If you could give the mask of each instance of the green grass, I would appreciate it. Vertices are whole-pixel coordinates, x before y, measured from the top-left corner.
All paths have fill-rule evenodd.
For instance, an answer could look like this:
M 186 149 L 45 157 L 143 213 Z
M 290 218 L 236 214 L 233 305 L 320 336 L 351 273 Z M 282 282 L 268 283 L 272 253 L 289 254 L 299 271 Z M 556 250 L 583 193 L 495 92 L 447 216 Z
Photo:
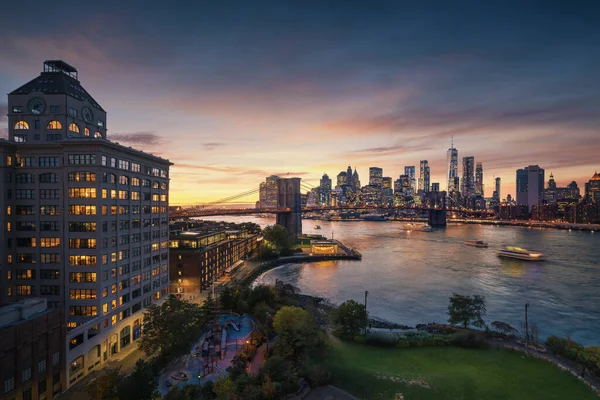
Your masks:
M 329 343 L 324 361 L 333 375 L 333 384 L 349 392 L 362 399 L 394 399 L 395 393 L 402 393 L 405 399 L 442 399 L 489 400 L 496 399 L 509 400 L 542 399 L 546 400 L 557 399 L 597 400 L 596 395 L 585 385 L 570 374 L 547 362 L 532 358 L 527 358 L 520 354 L 503 350 L 491 349 L 467 349 L 455 347 L 441 347 L 394 349 L 387 349 L 347 343 Z M 421 386 L 423 382 L 429 385 L 429 388 Z

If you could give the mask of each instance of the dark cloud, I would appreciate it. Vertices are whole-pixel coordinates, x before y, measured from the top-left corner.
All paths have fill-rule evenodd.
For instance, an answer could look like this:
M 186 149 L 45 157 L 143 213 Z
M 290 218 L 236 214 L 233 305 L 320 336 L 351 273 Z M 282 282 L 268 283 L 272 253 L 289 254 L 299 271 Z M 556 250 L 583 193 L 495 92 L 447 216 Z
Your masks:
M 120 133 L 110 134 L 108 138 L 110 141 L 123 143 L 127 144 L 143 146 L 158 146 L 162 144 L 163 139 L 162 137 L 151 132 L 135 132 L 133 133 Z

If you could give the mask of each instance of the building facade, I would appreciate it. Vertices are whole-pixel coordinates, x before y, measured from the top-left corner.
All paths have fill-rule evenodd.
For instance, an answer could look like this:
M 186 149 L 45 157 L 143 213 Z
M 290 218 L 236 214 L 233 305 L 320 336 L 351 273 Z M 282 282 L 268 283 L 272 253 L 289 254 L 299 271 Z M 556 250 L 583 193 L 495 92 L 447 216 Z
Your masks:
M 258 201 L 259 208 L 276 208 L 278 199 L 278 183 L 277 183 L 280 178 L 277 176 L 273 175 L 266 178 L 265 182 L 261 182 L 259 186 L 259 203 Z
M 482 162 L 478 162 L 476 163 L 475 172 L 475 183 L 474 192 L 475 196 L 484 196 L 483 170 L 483 166 Z
M 321 205 L 328 206 L 331 204 L 331 198 L 332 182 L 328 175 L 324 174 L 320 181 L 319 202 Z
M 428 164 L 428 160 L 421 160 L 420 163 L 420 167 L 419 186 L 418 190 L 422 192 L 423 193 L 428 193 L 430 190 L 430 168 Z
M 170 252 L 169 260 L 170 268 L 171 292 L 175 293 L 184 298 L 188 298 L 193 295 L 197 295 L 210 288 L 214 281 L 225 274 L 230 272 L 244 260 L 255 254 L 258 248 L 258 235 L 240 231 L 226 231 L 206 233 L 191 231 L 172 233 L 169 240 Z
M 533 205 L 542 204 L 544 197 L 544 185 L 545 181 L 544 176 L 544 169 L 539 167 L 538 165 L 530 165 L 530 166 L 517 170 L 517 176 L 516 189 L 517 195 L 516 197 L 517 205 L 528 205 L 530 212 Z
M 0 399 L 13 399 L 17 400 L 36 399 L 51 399 L 62 392 L 65 385 L 65 333 L 64 314 L 60 308 L 47 308 L 47 299 L 37 298 L 28 298 L 0 308 L 0 380 L 2 387 L 0 394 Z
M 475 165 L 474 156 L 463 157 L 463 175 L 461 181 L 461 194 L 464 200 L 468 202 L 474 197 L 475 193 L 475 168 L 474 170 Z
M 382 168 L 376 167 L 370 167 L 369 170 L 369 185 L 381 187 L 382 186 L 383 172 Z
M 460 190 L 456 183 L 459 177 L 458 170 L 458 153 L 457 149 L 453 145 L 453 140 L 451 146 L 447 152 L 447 190 L 449 194 L 455 191 Z
M 0 141 L 1 162 L 4 190 L 2 222 L 6 255 L 0 259 L 0 302 L 9 303 L 32 297 L 44 297 L 51 308 L 62 308 L 66 316 L 66 337 L 67 387 L 129 345 L 141 329 L 143 309 L 168 293 L 168 185 L 169 161 L 107 140 L 106 113 L 80 84 L 76 69 L 61 61 L 47 61 L 40 76 L 9 94 L 9 140 Z

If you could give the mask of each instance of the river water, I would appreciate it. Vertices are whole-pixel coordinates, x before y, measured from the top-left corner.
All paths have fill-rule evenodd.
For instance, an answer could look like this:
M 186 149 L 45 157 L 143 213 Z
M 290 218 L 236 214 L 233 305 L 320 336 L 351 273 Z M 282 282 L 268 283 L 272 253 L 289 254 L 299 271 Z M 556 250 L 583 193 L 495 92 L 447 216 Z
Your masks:
M 465 295 L 476 294 L 485 295 L 487 307 L 486 322 L 505 321 L 521 331 L 524 325 L 524 304 L 529 303 L 529 322 L 536 325 L 541 340 L 550 335 L 567 336 L 586 345 L 600 345 L 600 233 L 485 225 L 450 225 L 444 229 L 436 229 L 432 232 L 406 231 L 402 222 L 332 221 L 317 221 L 303 220 L 304 233 L 317 233 L 338 239 L 347 246 L 359 250 L 363 256 L 362 261 L 338 261 L 285 265 L 265 273 L 257 280 L 269 284 L 278 279 L 298 287 L 302 293 L 327 298 L 336 305 L 350 298 L 364 303 L 364 292 L 368 290 L 368 310 L 371 316 L 411 326 L 422 323 L 447 321 L 448 298 L 454 292 Z M 543 252 L 548 260 L 540 262 L 501 259 L 496 256 L 496 250 L 507 243 Z M 272 219 L 248 217 L 234 217 L 227 220 L 236 221 L 250 220 L 264 226 L 274 223 Z M 477 248 L 464 245 L 463 240 L 476 239 L 488 242 L 489 248 Z M 312 229 L 317 223 L 322 229 Z

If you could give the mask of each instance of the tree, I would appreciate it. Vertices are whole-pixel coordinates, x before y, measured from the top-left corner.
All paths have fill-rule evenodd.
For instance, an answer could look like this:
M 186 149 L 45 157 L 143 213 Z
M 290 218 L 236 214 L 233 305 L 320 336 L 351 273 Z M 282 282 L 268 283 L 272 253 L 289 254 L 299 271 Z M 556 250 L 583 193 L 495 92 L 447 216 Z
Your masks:
M 454 293 L 449 299 L 450 302 L 448 306 L 449 322 L 451 325 L 462 324 L 464 329 L 471 325 L 482 328 L 485 324 L 483 318 L 486 313 L 485 297 L 480 295 L 464 296 Z
M 355 335 L 361 332 L 362 329 L 366 327 L 368 319 L 367 311 L 364 305 L 352 300 L 348 300 L 340 305 L 333 313 L 332 318 L 332 322 L 338 332 L 342 333 Z
M 222 308 L 226 310 L 234 310 L 236 306 L 237 302 L 235 290 L 226 285 L 219 295 L 219 302 Z
M 119 400 L 119 386 L 124 378 L 120 371 L 120 366 L 116 368 L 105 368 L 104 373 L 91 382 L 86 388 L 87 393 L 92 400 Z
M 518 330 L 507 323 L 500 321 L 495 321 L 490 324 L 496 329 L 496 330 L 506 335 L 513 336 L 517 333 L 518 333 Z
M 207 297 L 203 302 L 201 308 L 204 315 L 209 316 L 213 316 L 214 311 L 216 307 L 215 302 L 211 294 L 210 291 Z
M 315 347 L 322 343 L 322 338 L 318 329 L 312 317 L 303 309 L 299 307 L 289 306 L 283 306 L 275 315 L 273 321 L 273 327 L 279 336 L 279 341 L 282 345 L 286 344 L 291 346 L 296 356 L 305 349 Z
M 136 367 L 130 375 L 122 381 L 119 390 L 119 399 L 138 400 L 150 400 L 159 396 L 156 390 L 158 383 L 158 375 L 152 363 L 139 359 L 136 363 Z
M 237 398 L 236 391 L 236 387 L 235 383 L 230 376 L 225 378 L 215 381 L 213 385 L 213 390 L 219 400 L 234 400 Z
M 174 351 L 182 351 L 194 341 L 198 337 L 200 329 L 206 320 L 206 318 L 200 307 L 195 304 L 177 299 L 175 296 L 171 295 L 160 306 L 153 304 L 149 306 L 144 314 L 144 333 L 141 338 L 139 348 L 148 355 L 160 352 L 164 354 Z
M 272 226 L 267 226 L 263 231 L 263 236 L 265 240 L 271 243 L 276 246 L 277 250 L 288 250 L 293 246 L 294 240 L 285 227 L 281 225 L 277 224 Z

